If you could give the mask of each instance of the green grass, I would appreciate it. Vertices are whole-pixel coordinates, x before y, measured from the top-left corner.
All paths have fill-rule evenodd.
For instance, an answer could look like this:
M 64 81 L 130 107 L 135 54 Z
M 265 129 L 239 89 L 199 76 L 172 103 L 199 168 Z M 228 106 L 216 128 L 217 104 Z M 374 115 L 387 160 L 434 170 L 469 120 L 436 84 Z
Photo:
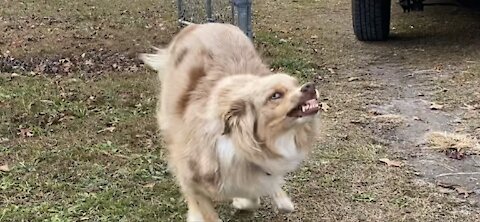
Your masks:
M 2 221 L 81 221 L 141 221 L 145 218 L 154 217 L 163 220 L 176 220 L 182 218 L 185 211 L 182 199 L 165 162 L 164 153 L 157 138 L 155 121 L 151 121 L 155 102 L 150 82 L 154 75 L 143 76 L 127 75 L 103 78 L 93 81 L 86 80 L 72 82 L 69 78 L 52 79 L 41 76 L 9 78 L 2 75 L 2 94 L 7 96 L 2 97 L 2 123 L 1 134 L 10 141 L 2 145 L 1 162 L 8 162 L 12 170 L 2 174 L 0 185 L 2 201 L 1 214 Z M 17 134 L 20 128 L 32 129 L 34 136 L 24 138 Z M 114 131 L 97 132 L 111 126 L 115 127 Z M 152 189 L 143 186 L 150 183 L 155 183 Z
M 312 61 L 312 55 L 308 53 L 305 53 L 300 44 L 296 43 L 292 40 L 287 40 L 280 38 L 277 34 L 269 32 L 256 32 L 255 41 L 259 47 L 263 46 L 264 52 L 268 57 L 271 69 L 286 72 L 294 75 L 304 81 L 313 79 L 319 70 L 316 70 L 316 66 Z

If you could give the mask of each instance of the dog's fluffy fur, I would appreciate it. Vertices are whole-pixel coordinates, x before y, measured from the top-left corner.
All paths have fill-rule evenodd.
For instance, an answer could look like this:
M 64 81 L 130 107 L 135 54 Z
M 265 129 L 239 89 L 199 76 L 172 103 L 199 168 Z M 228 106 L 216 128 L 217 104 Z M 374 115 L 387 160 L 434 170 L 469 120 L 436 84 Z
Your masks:
M 212 202 L 216 200 L 233 200 L 234 207 L 241 209 L 253 209 L 259 206 L 259 197 L 268 195 L 272 197 L 279 210 L 286 211 L 293 211 L 294 207 L 288 196 L 281 188 L 285 174 L 295 169 L 309 151 L 315 137 L 318 107 L 312 103 L 306 104 L 307 100 L 316 102 L 318 94 L 311 84 L 300 86 L 296 79 L 286 74 L 272 73 L 259 57 L 250 40 L 236 27 L 229 24 L 208 24 L 187 26 L 174 38 L 167 48 L 158 50 L 157 54 L 141 54 L 140 57 L 146 65 L 158 71 L 161 84 L 160 100 L 157 109 L 157 118 L 169 151 L 169 162 L 177 178 L 188 205 L 188 221 L 219 221 Z

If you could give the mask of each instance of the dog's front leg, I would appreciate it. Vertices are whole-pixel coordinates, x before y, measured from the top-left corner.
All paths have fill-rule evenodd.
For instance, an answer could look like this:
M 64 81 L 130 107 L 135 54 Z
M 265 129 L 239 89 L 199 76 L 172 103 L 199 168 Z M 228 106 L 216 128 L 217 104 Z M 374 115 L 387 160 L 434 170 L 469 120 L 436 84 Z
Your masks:
M 188 211 L 187 222 L 220 222 L 223 221 L 219 219 L 218 215 L 215 210 L 211 199 L 205 195 L 199 194 L 186 194 L 186 196 L 188 207 Z
M 251 199 L 249 198 L 233 198 L 233 200 L 232 204 L 234 208 L 241 210 L 254 210 L 259 208 L 260 206 L 260 199 L 258 198 Z
M 282 188 L 278 187 L 272 195 L 273 200 L 278 210 L 281 212 L 287 213 L 295 211 L 294 210 L 294 205 L 288 195 Z

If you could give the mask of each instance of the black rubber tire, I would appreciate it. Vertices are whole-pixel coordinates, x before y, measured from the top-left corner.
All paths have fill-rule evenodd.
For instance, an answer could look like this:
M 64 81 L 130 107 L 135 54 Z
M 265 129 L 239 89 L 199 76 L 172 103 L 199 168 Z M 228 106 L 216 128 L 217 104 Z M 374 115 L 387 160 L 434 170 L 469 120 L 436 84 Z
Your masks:
M 478 10 L 479 8 L 480 10 L 480 2 L 477 0 L 458 0 L 458 2 L 459 2 L 461 6 L 470 8 Z
M 352 14 L 353 26 L 354 32 L 358 40 L 363 41 L 382 41 L 387 39 L 389 34 L 390 26 L 391 4 L 391 0 L 352 0 Z

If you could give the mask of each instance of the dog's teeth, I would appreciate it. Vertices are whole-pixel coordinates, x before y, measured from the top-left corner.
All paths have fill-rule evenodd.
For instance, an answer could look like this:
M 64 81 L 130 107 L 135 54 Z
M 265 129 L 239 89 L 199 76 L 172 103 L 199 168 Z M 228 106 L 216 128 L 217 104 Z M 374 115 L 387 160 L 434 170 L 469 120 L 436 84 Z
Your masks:
M 308 104 L 304 104 L 303 107 L 303 112 L 305 112 L 309 110 L 310 109 L 310 105 L 307 103 Z

